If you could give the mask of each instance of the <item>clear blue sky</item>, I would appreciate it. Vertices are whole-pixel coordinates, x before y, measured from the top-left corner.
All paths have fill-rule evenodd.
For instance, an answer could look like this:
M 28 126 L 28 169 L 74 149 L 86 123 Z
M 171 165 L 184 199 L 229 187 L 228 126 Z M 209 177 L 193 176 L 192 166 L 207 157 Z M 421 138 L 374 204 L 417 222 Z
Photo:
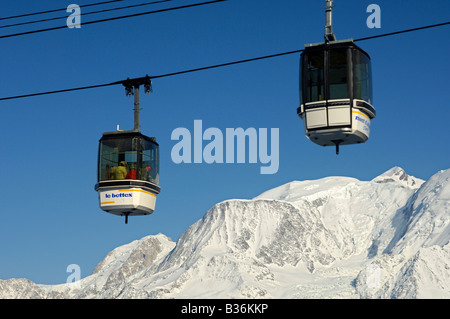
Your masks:
M 0 279 L 20 277 L 47 284 L 64 283 L 69 274 L 65 271 L 69 264 L 79 264 L 82 277 L 88 276 L 107 253 L 116 247 L 148 235 L 162 233 L 176 240 L 185 229 L 203 216 L 215 203 L 232 198 L 250 199 L 267 190 L 294 180 L 316 179 L 331 175 L 348 176 L 369 180 L 394 166 L 401 166 L 411 175 L 427 179 L 439 170 L 450 168 L 449 128 L 450 110 L 447 97 L 449 89 L 449 26 L 360 42 L 357 43 L 372 56 L 375 106 L 378 115 L 372 123 L 370 140 L 363 145 L 343 146 L 338 157 L 332 148 L 319 147 L 304 137 L 303 124 L 295 112 L 298 105 L 298 54 L 154 80 L 152 95 L 141 95 L 141 124 L 143 134 L 157 137 L 161 153 L 160 190 L 154 215 L 131 218 L 126 226 L 123 218 L 108 214 L 99 209 L 95 190 L 98 141 L 103 131 L 114 131 L 118 123 L 122 129 L 131 129 L 133 124 L 132 99 L 125 96 L 123 88 L 118 86 L 0 102 L 1 165 L 0 170 Z M 148 74 L 155 75 L 299 49 L 305 44 L 323 41 L 325 1 L 269 0 L 230 0 L 222 3 L 110 22 L 11 38 L 0 39 L 1 97 L 105 83 Z M 196 119 L 202 120 L 203 128 L 216 127 L 225 132 L 226 128 L 279 128 L 279 171 L 272 175 L 260 175 L 260 164 L 174 164 L 170 152 L 177 142 L 170 139 L 174 129 L 184 127 L 192 131 Z M 450 10 L 449 0 L 418 1 L 356 0 L 335 0 L 334 31 L 339 39 L 358 38 L 448 21 Z M 86 0 L 75 2 L 18 0 L 1 4 L 1 16 L 32 12 L 94 2 Z M 366 6 L 376 2 L 381 8 L 381 29 L 368 29 Z M 56 22 L 0 30 L 0 35 L 65 24 L 65 20 Z M 178 0 L 141 9 L 145 11 L 191 3 Z M 82 17 L 82 22 L 139 11 L 129 10 L 124 12 Z

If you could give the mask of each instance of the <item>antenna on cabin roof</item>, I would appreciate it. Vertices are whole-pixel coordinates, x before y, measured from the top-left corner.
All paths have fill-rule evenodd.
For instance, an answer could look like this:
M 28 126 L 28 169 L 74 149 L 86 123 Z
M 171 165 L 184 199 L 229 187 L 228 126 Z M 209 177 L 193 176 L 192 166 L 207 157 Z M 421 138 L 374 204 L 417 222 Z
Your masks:
M 325 42 L 336 41 L 336 37 L 332 29 L 332 16 L 333 0 L 326 0 L 327 5 L 324 7 L 326 10 L 326 16 L 325 35 Z

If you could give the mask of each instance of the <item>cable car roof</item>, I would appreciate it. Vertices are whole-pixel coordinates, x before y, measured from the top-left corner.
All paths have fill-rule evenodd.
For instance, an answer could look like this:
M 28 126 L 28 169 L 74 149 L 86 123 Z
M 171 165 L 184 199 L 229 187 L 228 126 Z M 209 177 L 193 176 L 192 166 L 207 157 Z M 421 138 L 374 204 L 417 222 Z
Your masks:
M 334 49 L 351 47 L 356 49 L 363 53 L 370 59 L 370 55 L 365 51 L 358 46 L 353 42 L 353 39 L 348 39 L 346 40 L 340 40 L 328 42 L 324 42 L 308 44 L 305 44 L 305 50 L 300 54 L 303 55 L 310 53 L 308 52 L 317 51 L 330 49 Z
M 122 138 L 130 138 L 139 137 L 144 139 L 157 145 L 159 145 L 156 141 L 156 137 L 149 137 L 145 135 L 138 131 L 132 131 L 134 130 L 128 131 L 122 131 L 118 130 L 120 131 L 108 132 L 103 132 L 100 141 L 109 139 Z

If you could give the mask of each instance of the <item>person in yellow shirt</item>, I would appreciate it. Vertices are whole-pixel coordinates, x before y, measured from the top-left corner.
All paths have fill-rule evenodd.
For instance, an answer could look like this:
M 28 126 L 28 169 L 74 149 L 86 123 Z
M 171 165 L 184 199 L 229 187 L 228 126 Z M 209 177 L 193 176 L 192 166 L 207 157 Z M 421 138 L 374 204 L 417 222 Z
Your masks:
M 125 161 L 121 161 L 118 166 L 111 167 L 110 173 L 111 175 L 111 179 L 115 180 L 120 179 L 125 179 L 127 175 L 126 164 L 126 162 Z

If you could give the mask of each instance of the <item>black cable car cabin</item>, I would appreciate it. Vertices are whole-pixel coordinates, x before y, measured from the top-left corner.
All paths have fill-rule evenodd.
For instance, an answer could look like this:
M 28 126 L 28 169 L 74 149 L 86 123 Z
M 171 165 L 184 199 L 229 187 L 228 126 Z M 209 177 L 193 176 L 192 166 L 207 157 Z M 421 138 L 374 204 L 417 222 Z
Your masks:
M 109 213 L 126 217 L 126 222 L 128 216 L 151 214 L 155 210 L 156 195 L 160 193 L 159 180 L 159 146 L 155 139 L 146 136 L 137 131 L 116 131 L 118 132 L 104 133 L 99 142 L 98 165 L 98 182 L 95 187 L 99 194 L 100 208 Z
M 372 103 L 372 91 L 371 64 L 369 55 L 350 40 L 345 40 L 306 45 L 300 59 L 300 98 L 301 104 L 297 111 L 298 115 L 303 119 L 306 136 L 313 142 L 319 145 L 326 146 L 336 145 L 336 153 L 339 153 L 339 145 L 362 143 L 369 139 L 370 129 L 370 121 L 377 115 Z

